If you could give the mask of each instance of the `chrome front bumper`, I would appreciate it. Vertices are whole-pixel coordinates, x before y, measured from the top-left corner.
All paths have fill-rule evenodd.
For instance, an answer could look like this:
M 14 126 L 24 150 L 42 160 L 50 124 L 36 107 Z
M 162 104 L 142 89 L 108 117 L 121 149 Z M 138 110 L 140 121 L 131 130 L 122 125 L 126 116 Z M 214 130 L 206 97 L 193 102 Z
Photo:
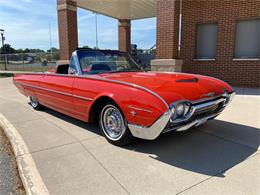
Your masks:
M 198 126 L 204 123 L 209 120 L 214 118 L 220 114 L 226 106 L 230 103 L 233 98 L 235 94 L 234 92 L 227 97 L 225 96 L 220 96 L 220 97 L 210 101 L 205 101 L 200 103 L 196 103 L 193 107 L 192 113 L 188 119 L 179 123 L 175 123 L 175 126 L 169 128 L 167 126 L 172 124 L 171 120 L 172 112 L 170 108 L 154 123 L 149 127 L 140 126 L 138 125 L 128 124 L 128 126 L 133 136 L 138 138 L 150 140 L 156 139 L 161 133 L 163 133 L 171 131 L 184 131 L 190 128 Z M 205 107 L 212 105 L 217 105 L 226 101 L 228 99 L 226 98 L 230 98 L 229 99 L 228 103 L 214 113 L 210 113 L 207 115 L 198 118 L 192 119 L 192 117 L 196 110 L 197 109 Z

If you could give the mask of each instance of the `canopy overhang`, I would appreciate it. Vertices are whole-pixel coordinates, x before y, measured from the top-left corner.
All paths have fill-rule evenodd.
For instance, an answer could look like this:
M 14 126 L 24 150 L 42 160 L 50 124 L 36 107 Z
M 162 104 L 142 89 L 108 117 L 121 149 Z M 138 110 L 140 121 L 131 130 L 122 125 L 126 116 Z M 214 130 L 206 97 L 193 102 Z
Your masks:
M 155 17 L 156 15 L 156 0 L 73 0 L 77 3 L 77 7 L 78 7 L 91 11 L 104 15 L 117 19 L 121 19 L 132 20 L 148 18 Z

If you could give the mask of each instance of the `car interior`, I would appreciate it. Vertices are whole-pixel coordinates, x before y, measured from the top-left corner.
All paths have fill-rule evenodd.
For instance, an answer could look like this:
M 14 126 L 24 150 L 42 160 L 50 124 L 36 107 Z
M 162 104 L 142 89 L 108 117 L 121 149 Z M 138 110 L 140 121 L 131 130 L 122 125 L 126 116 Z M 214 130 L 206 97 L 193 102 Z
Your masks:
M 69 64 L 66 64 L 62 65 L 58 65 L 56 72 L 58 74 L 68 74 Z

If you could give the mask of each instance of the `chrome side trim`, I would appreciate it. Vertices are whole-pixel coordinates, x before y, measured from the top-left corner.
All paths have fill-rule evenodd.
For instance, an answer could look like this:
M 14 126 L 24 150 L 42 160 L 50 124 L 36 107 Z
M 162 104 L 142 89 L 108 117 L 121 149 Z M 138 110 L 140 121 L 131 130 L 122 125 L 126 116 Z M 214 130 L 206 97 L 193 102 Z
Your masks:
M 92 101 L 94 99 L 90 98 L 89 98 L 81 96 L 75 95 L 74 94 L 72 95 L 75 99 L 76 98 L 88 101 Z
M 40 75 L 44 75 L 49 76 L 47 75 L 53 76 L 66 77 L 83 78 L 88 79 L 101 81 L 113 83 L 120 84 L 128 86 L 142 90 L 147 92 L 159 99 L 168 109 L 168 104 L 161 96 L 154 92 L 146 88 L 135 84 L 122 81 L 112 80 L 107 79 L 103 78 L 96 78 L 92 76 L 84 75 L 69 75 L 55 74 L 47 72 L 44 73 L 25 73 L 22 75 L 35 75 L 33 74 Z
M 63 92 L 58 91 L 45 88 L 31 85 L 22 83 L 17 83 L 19 84 L 23 86 L 24 86 L 37 89 L 50 92 L 53 93 L 59 94 L 61 95 L 68 96 L 84 100 L 88 101 L 92 101 L 94 99 L 90 98 L 89 98 L 81 96 L 76 95 Z
M 128 108 L 140 111 L 151 113 L 153 113 L 153 111 L 147 109 L 139 108 L 129 105 Z

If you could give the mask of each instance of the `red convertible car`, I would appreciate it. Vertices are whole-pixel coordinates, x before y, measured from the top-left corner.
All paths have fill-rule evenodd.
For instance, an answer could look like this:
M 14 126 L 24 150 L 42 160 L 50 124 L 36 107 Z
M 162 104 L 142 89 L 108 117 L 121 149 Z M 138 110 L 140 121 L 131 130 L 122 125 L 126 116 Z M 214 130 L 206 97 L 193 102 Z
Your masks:
M 160 134 L 171 131 L 183 131 L 202 124 L 220 114 L 223 110 L 230 102 L 234 94 L 232 88 L 226 83 L 220 80 L 210 77 L 200 75 L 177 73 L 145 72 L 137 65 L 127 53 L 117 51 L 107 50 L 78 49 L 72 53 L 70 64 L 57 66 L 56 71 L 41 73 L 18 74 L 14 76 L 14 83 L 22 94 L 29 97 L 31 105 L 36 110 L 40 109 L 44 106 L 73 117 L 88 122 L 99 122 L 100 127 L 103 134 L 108 141 L 116 145 L 124 145 L 130 142 L 134 137 L 151 140 L 157 138 Z

